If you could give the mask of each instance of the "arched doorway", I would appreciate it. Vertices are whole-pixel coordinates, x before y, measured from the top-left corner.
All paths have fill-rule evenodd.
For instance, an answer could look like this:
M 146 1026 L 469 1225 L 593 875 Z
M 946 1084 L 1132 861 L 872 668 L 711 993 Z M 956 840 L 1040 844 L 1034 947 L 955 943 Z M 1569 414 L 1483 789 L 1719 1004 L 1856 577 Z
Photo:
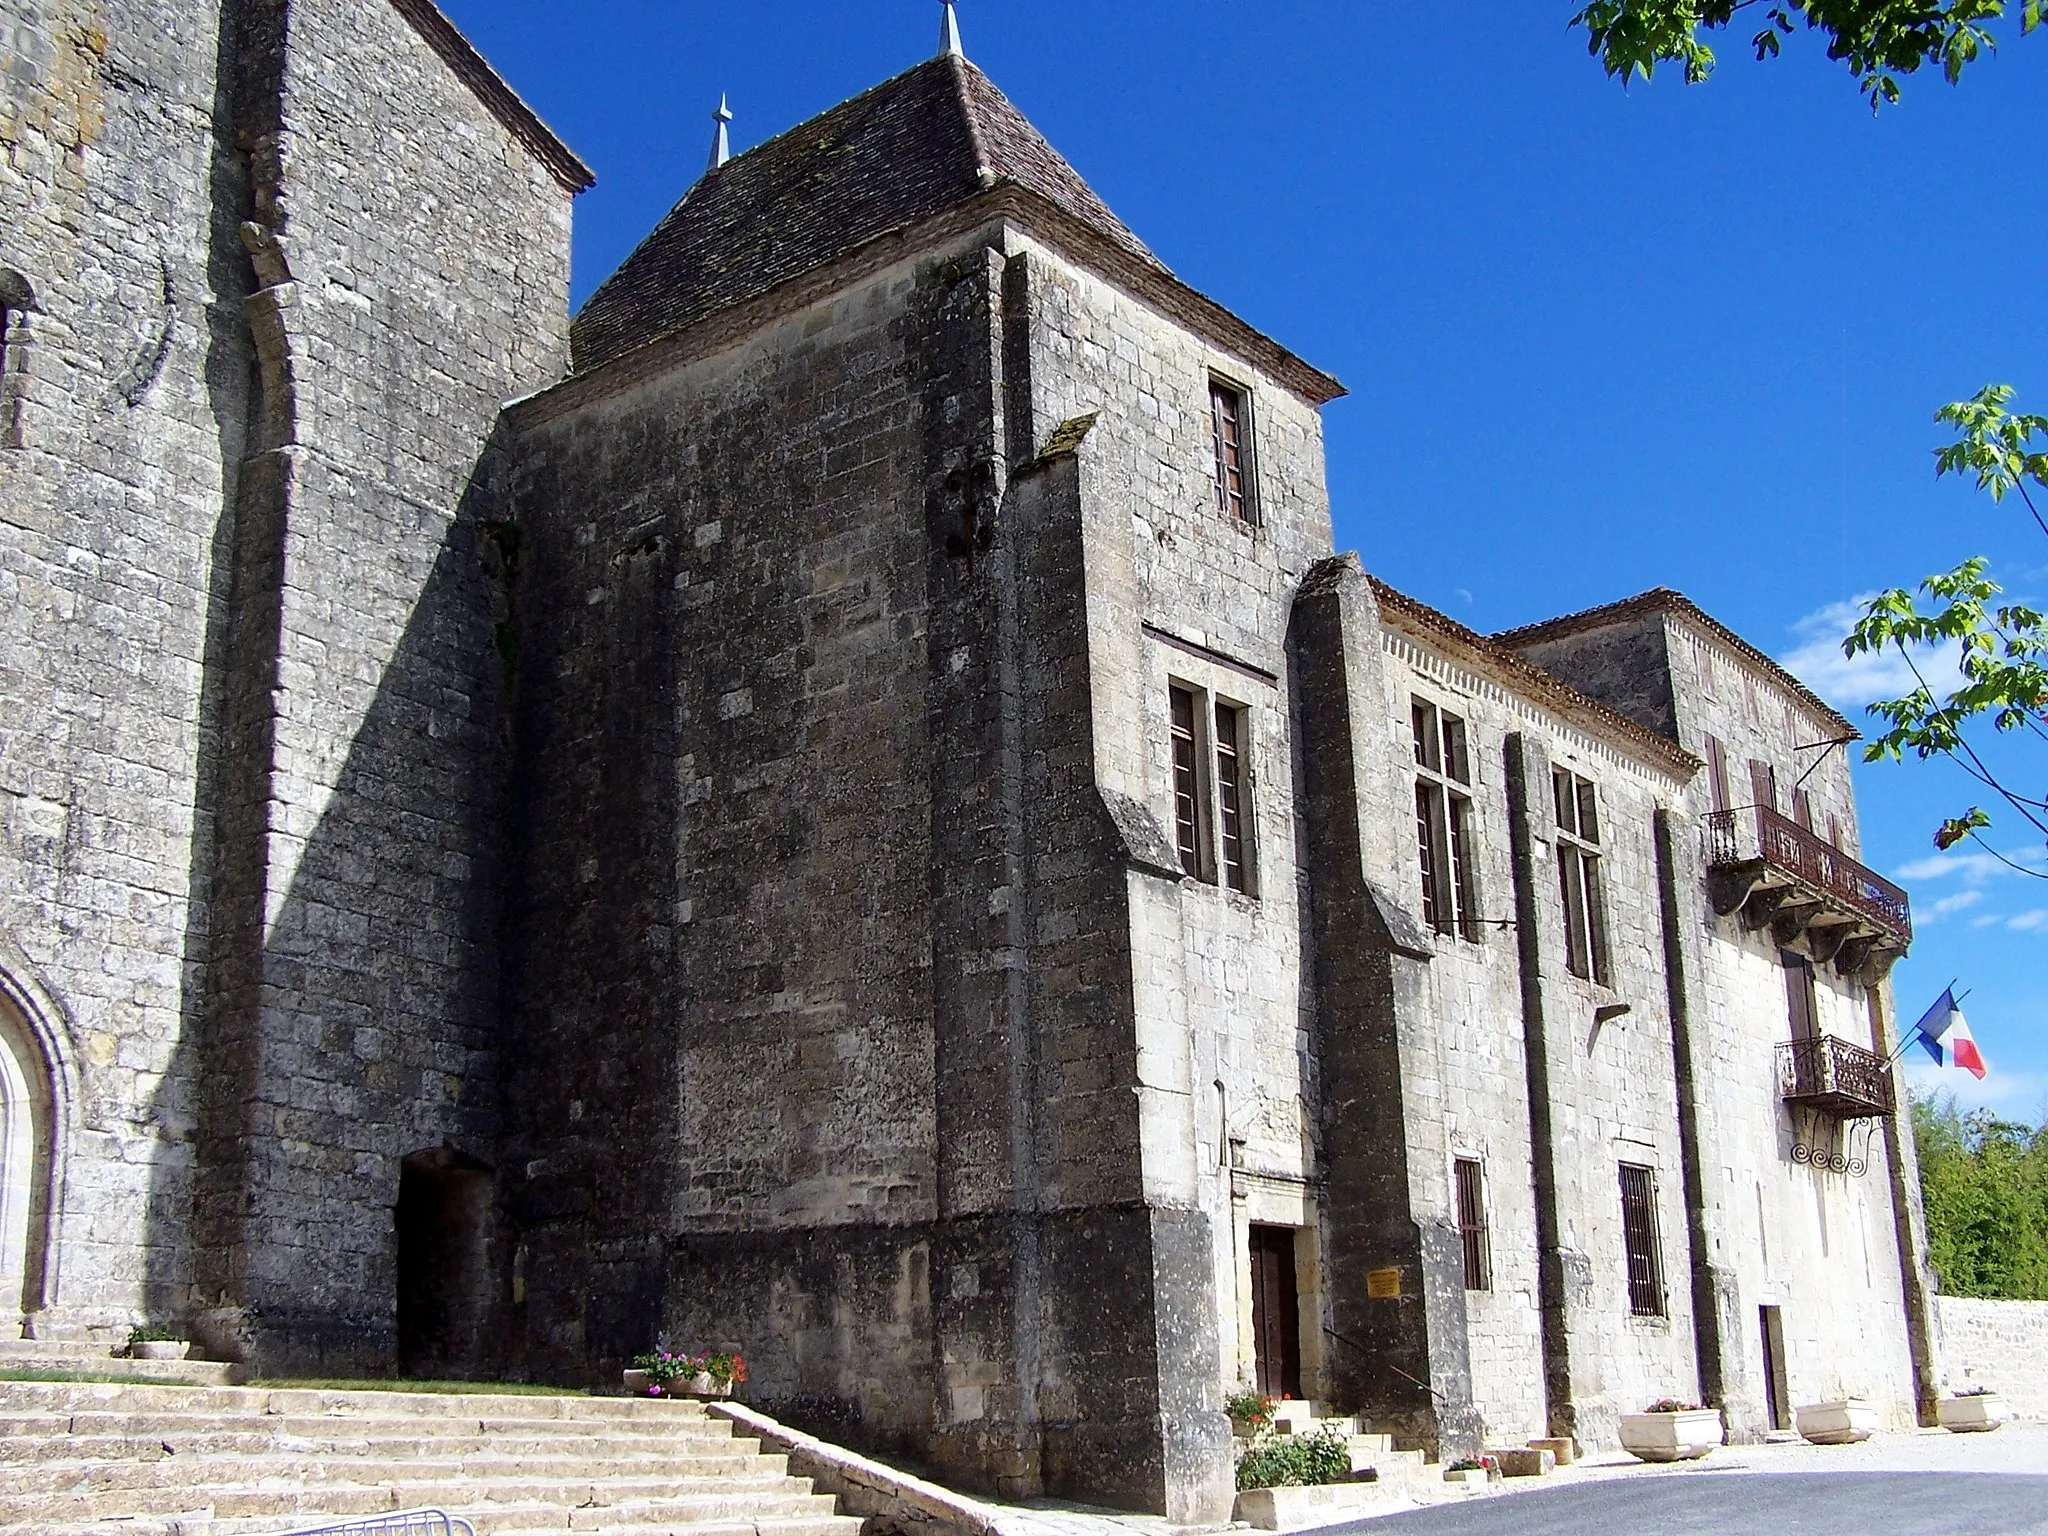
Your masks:
M 51 1087 L 47 1064 L 26 1021 L 6 997 L 0 995 L 0 1336 L 19 1337 L 22 1317 L 42 1308 L 51 1160 Z
M 483 1332 L 489 1317 L 492 1289 L 490 1250 L 494 1182 L 488 1165 L 445 1146 L 403 1159 L 396 1212 L 397 1276 L 397 1361 L 400 1374 L 413 1378 L 474 1379 L 482 1365 Z

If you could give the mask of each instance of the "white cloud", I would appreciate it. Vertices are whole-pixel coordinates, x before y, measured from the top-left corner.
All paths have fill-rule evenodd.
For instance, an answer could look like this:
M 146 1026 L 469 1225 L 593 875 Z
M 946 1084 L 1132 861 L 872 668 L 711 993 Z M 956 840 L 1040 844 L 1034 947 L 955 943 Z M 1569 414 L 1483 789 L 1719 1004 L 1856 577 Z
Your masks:
M 1878 699 L 1904 696 L 1919 685 L 1912 668 L 1896 649 L 1849 658 L 1842 653 L 1842 641 L 1860 618 L 1866 601 L 1876 594 L 1864 594 L 1856 598 L 1831 604 L 1799 619 L 1792 627 L 1800 642 L 1780 659 L 1783 665 L 1809 687 L 1839 708 L 1857 709 Z M 1929 685 L 1941 693 L 1960 685 L 1956 664 L 1959 651 L 1953 644 L 1940 648 L 1915 647 L 1914 659 Z
M 2037 1121 L 2048 1106 L 2048 1077 L 2029 1071 L 2005 1072 L 1992 1063 L 1985 1079 L 1980 1082 L 1961 1069 L 1937 1067 L 1915 1044 L 1904 1062 L 1910 1088 L 1922 1095 L 1952 1095 L 1963 1111 L 1986 1108 L 2003 1117 Z
M 2014 931 L 2029 932 L 2048 931 L 2048 909 L 2034 909 L 2014 916 L 2007 920 L 2006 926 Z
M 1977 889 L 1966 889 L 1938 899 L 1916 914 L 1915 922 L 1923 926 L 1979 904 L 1984 898 L 1984 893 Z
M 1978 886 L 1988 880 L 2040 869 L 2043 864 L 2043 856 L 2031 849 L 2020 849 L 2011 859 L 2025 868 L 2016 870 L 2008 863 L 1987 852 L 1953 852 L 1939 853 L 1911 862 L 1894 870 L 1894 878 L 1904 882 L 1930 881 L 1957 875 L 1966 886 Z

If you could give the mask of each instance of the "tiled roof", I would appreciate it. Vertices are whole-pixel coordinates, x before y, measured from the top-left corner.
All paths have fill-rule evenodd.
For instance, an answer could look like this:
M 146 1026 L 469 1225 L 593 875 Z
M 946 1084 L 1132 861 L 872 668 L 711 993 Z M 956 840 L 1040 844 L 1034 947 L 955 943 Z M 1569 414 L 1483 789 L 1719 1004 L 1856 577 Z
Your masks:
M 915 67 L 708 172 L 586 303 L 571 326 L 575 368 L 582 372 L 844 255 L 874 237 L 946 211 L 992 186 L 1008 182 L 1051 203 L 1134 258 L 1158 268 L 1156 259 L 978 68 L 963 59 L 944 55 Z
M 1505 686 L 1636 757 L 1667 769 L 1683 781 L 1691 778 L 1701 766 L 1701 760 L 1677 743 L 1583 693 L 1528 660 L 1498 637 L 1486 637 L 1373 576 L 1368 579 L 1385 621 L 1463 659 L 1478 670 L 1489 672 Z
M 1506 631 L 1493 636 L 1494 641 L 1518 651 L 1533 645 L 1607 627 L 1650 612 L 1671 614 L 1727 647 L 1786 690 L 1845 737 L 1860 735 L 1851 723 L 1780 664 L 1708 614 L 1685 595 L 1673 589 L 1660 587 L 1605 605 Z

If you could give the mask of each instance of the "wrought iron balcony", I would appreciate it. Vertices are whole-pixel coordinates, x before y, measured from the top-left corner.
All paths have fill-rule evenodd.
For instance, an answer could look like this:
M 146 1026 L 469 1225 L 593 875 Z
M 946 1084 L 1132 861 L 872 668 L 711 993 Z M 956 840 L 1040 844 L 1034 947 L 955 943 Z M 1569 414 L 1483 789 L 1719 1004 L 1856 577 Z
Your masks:
M 1790 1103 L 1848 1119 L 1890 1116 L 1896 1104 L 1890 1063 L 1884 1057 L 1838 1037 L 1821 1036 L 1779 1044 L 1778 1062 L 1781 1097 Z
M 1798 823 L 1768 807 L 1754 806 L 1712 813 L 1706 823 L 1710 894 L 1718 914 L 1740 913 L 1750 929 L 1771 928 L 1779 946 L 1800 951 L 1818 963 L 1834 962 L 1841 973 L 1878 981 L 1910 946 L 1913 933 L 1909 899 L 1905 892 Z

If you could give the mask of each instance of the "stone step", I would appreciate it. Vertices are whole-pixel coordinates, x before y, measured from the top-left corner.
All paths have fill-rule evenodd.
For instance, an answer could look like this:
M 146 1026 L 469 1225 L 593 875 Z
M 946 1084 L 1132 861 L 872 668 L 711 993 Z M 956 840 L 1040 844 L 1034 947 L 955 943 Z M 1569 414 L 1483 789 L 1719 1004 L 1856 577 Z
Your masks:
M 47 1346 L 32 1351 L 12 1350 L 0 1356 L 0 1375 L 10 1372 L 98 1377 L 145 1384 L 157 1383 L 199 1386 L 227 1386 L 234 1368 L 226 1363 L 190 1360 L 134 1360 L 100 1351 L 80 1354 L 52 1352 Z
M 379 1485 L 545 1483 L 656 1483 L 681 1490 L 756 1488 L 768 1491 L 791 1491 L 786 1455 L 712 1458 L 532 1458 L 491 1455 L 450 1461 L 391 1458 L 268 1456 L 198 1458 L 182 1455 L 120 1461 L 78 1459 L 75 1452 L 64 1460 L 0 1464 L 0 1499 L 49 1492 L 86 1493 L 174 1489 L 199 1490 L 273 1484 L 372 1483 Z
M 107 1411 L 265 1415 L 365 1416 L 429 1420 L 453 1418 L 601 1421 L 632 1419 L 670 1424 L 683 1420 L 722 1425 L 697 1401 L 626 1397 L 550 1396 L 507 1393 L 449 1393 L 249 1386 L 51 1382 L 0 1379 L 0 1414 L 23 1411 Z M 210 1365 L 214 1362 L 115 1362 L 109 1365 L 139 1366 L 153 1364 Z
M 0 1428 L 24 1431 L 62 1426 L 58 1431 L 78 1435 L 173 1436 L 227 1427 L 306 1439 L 349 1440 L 381 1435 L 431 1443 L 444 1438 L 502 1434 L 564 1441 L 580 1437 L 619 1435 L 650 1437 L 677 1444 L 722 1444 L 735 1438 L 724 1420 L 686 1420 L 671 1425 L 574 1420 L 470 1418 L 424 1419 L 362 1415 L 292 1415 L 177 1413 L 83 1410 L 25 1414 L 0 1405 Z
M 282 1528 L 278 1518 L 266 1516 L 218 1519 L 210 1509 L 200 1508 L 110 1524 L 34 1522 L 10 1528 L 6 1536 L 272 1536 Z M 480 1536 L 515 1530 L 522 1536 L 665 1536 L 678 1528 L 672 1518 L 658 1511 L 600 1509 L 576 1512 L 577 1524 L 563 1524 L 563 1511 L 552 1511 L 554 1524 L 502 1524 L 529 1512 L 463 1516 L 472 1520 Z M 862 1521 L 856 1516 L 767 1516 L 750 1520 L 692 1522 L 687 1527 L 687 1536 L 861 1536 Z
M 709 1439 L 658 1434 L 567 1436 L 559 1434 L 528 1436 L 511 1430 L 487 1435 L 450 1434 L 431 1436 L 327 1434 L 318 1438 L 277 1433 L 269 1429 L 181 1428 L 171 1434 L 73 1435 L 62 1419 L 49 1423 L 0 1419 L 0 1466 L 39 1462 L 50 1454 L 43 1441 L 52 1435 L 65 1438 L 67 1457 L 106 1461 L 129 1460 L 155 1461 L 171 1457 L 306 1455 L 383 1460 L 429 1457 L 439 1460 L 480 1456 L 543 1458 L 577 1457 L 608 1462 L 637 1459 L 665 1462 L 752 1458 L 757 1442 L 735 1438 Z
M 811 1493 L 805 1480 L 777 1480 L 802 1486 L 693 1489 L 652 1482 L 617 1484 L 599 1481 L 550 1485 L 522 1481 L 498 1483 L 270 1484 L 186 1489 L 167 1501 L 163 1490 L 55 1491 L 0 1497 L 0 1528 L 11 1531 L 21 1524 L 120 1521 L 162 1513 L 168 1504 L 212 1508 L 217 1520 L 264 1516 L 349 1520 L 414 1508 L 436 1508 L 471 1516 L 472 1510 L 507 1528 L 559 1523 L 566 1512 L 573 1527 L 579 1514 L 590 1509 L 659 1510 L 659 1517 L 683 1522 L 831 1515 L 837 1505 L 831 1496 Z

